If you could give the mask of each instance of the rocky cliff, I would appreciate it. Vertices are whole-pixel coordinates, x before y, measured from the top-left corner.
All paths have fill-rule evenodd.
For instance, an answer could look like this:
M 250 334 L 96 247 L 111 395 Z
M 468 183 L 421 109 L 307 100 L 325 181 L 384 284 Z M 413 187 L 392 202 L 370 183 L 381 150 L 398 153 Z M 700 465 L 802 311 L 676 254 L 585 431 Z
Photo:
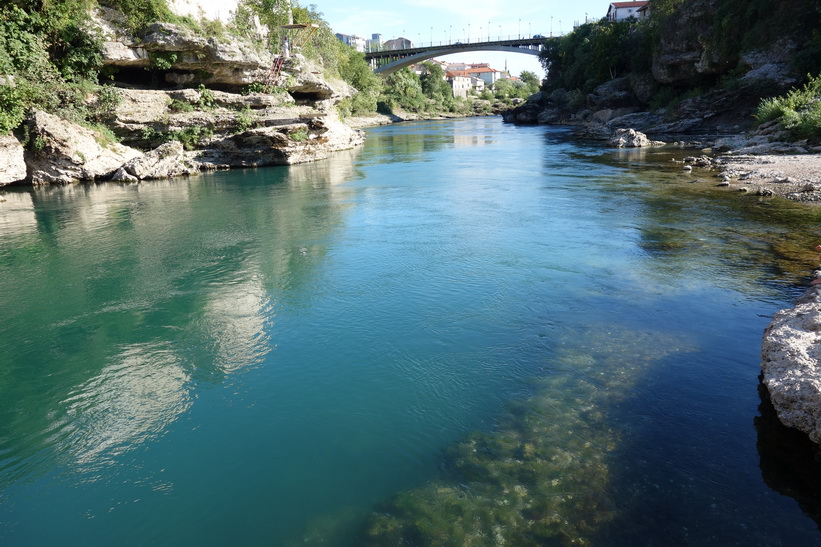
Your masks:
M 804 66 L 797 61 L 813 33 L 805 28 L 814 13 L 802 13 L 801 2 L 764 6 L 765 12 L 758 12 L 760 1 L 746 11 L 743 3 L 729 0 L 695 0 L 684 2 L 666 19 L 640 23 L 630 32 L 652 36 L 652 56 L 647 70 L 620 74 L 584 93 L 577 90 L 552 87 L 530 98 L 526 104 L 503 115 L 506 122 L 521 124 L 546 123 L 593 126 L 602 125 L 607 136 L 616 128 L 631 127 L 653 135 L 692 133 L 736 133 L 753 127 L 755 110 L 762 97 L 783 93 L 807 75 Z M 756 28 L 748 33 L 746 27 L 755 22 Z
M 322 159 L 334 151 L 351 148 L 363 143 L 363 134 L 339 122 L 336 105 L 354 92 L 345 82 L 324 80 L 321 69 L 296 53 L 287 60 L 275 84 L 264 89 L 274 57 L 252 40 L 235 37 L 203 37 L 184 27 L 165 23 L 154 24 L 138 39 L 122 29 L 119 12 L 100 7 L 93 19 L 103 38 L 104 73 L 112 75 L 112 82 L 100 94 L 87 96 L 89 104 L 105 100 L 109 106 L 107 124 L 119 142 L 114 142 L 91 130 L 39 110 L 31 113 L 21 134 L 0 136 L 0 158 L 5 159 L 0 170 L 0 185 L 23 181 L 38 185 L 91 180 L 136 180 L 196 173 L 203 169 L 294 164 Z

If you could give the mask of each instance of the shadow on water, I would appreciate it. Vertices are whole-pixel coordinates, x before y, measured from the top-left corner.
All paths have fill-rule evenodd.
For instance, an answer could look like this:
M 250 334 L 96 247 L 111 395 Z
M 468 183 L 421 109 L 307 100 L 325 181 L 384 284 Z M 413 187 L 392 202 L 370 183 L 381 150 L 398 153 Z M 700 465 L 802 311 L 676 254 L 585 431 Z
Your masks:
M 765 385 L 761 382 L 758 388 L 761 401 L 759 408 L 760 415 L 753 420 L 758 437 L 757 446 L 760 459 L 761 474 L 766 484 L 775 491 L 796 500 L 804 513 L 821 529 L 821 448 L 810 440 L 806 434 L 781 423 L 771 402 Z

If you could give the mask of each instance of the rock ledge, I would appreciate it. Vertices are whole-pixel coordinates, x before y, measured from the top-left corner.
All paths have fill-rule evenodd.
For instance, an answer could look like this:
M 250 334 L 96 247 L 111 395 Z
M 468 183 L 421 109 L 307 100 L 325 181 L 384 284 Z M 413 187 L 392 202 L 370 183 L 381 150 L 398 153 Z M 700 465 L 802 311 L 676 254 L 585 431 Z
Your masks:
M 813 285 L 799 298 L 793 308 L 780 311 L 775 314 L 769 326 L 765 329 L 762 348 L 762 360 L 763 382 L 769 390 L 771 400 L 782 423 L 808 434 L 813 443 L 821 444 L 821 285 Z

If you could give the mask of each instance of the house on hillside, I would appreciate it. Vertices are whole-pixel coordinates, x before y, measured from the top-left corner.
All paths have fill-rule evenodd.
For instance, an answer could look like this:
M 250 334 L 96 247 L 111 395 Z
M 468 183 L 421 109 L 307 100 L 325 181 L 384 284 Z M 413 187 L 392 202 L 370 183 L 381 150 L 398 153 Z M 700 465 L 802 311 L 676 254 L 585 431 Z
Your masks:
M 614 22 L 617 21 L 622 21 L 631 18 L 639 19 L 647 15 L 647 10 L 639 11 L 642 8 L 646 8 L 649 2 L 641 0 L 636 1 L 618 2 L 610 3 L 606 17 L 608 21 Z
M 479 78 L 483 80 L 486 86 L 490 86 L 500 79 L 504 77 L 504 73 L 492 68 L 486 63 L 476 64 L 469 65 L 465 72 L 471 76 Z
M 446 79 L 450 84 L 452 88 L 454 97 L 459 97 L 466 98 L 472 92 L 479 94 L 484 90 L 485 84 L 482 79 L 472 76 L 463 70 L 448 70 L 446 73 Z

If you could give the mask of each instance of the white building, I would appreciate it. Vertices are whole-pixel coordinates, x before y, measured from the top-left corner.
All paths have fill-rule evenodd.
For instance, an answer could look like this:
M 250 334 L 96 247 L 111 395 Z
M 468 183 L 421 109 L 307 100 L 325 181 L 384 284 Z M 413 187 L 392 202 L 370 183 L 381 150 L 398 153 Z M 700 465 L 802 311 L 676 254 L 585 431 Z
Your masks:
M 608 21 L 620 21 L 632 18 L 640 19 L 646 11 L 639 12 L 640 8 L 646 7 L 649 1 L 642 1 L 621 2 L 616 2 L 610 3 L 606 17 Z

